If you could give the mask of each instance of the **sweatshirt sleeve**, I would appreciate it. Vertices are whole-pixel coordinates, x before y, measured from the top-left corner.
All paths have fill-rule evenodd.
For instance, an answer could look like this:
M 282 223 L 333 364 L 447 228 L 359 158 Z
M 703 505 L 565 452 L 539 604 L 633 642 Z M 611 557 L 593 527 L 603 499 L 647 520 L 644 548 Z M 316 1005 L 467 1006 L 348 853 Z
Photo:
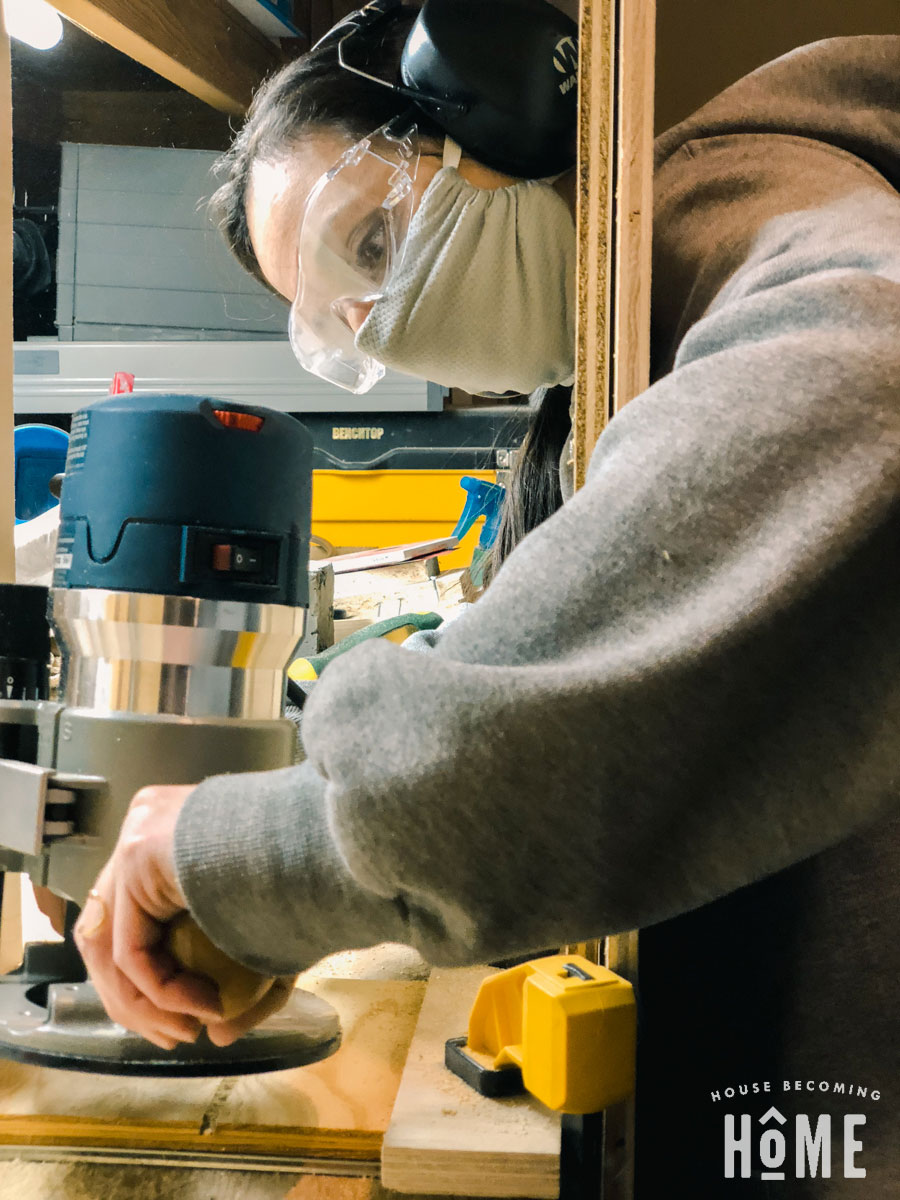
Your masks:
M 673 369 L 617 416 L 599 440 L 584 489 L 516 548 L 481 601 L 448 627 L 425 654 L 366 643 L 333 663 L 308 703 L 303 729 L 308 762 L 285 772 L 209 779 L 190 795 L 176 830 L 177 867 L 191 911 L 224 950 L 253 965 L 286 972 L 337 949 L 391 939 L 409 942 L 434 963 L 467 963 L 654 923 L 716 898 L 834 844 L 895 807 L 900 716 L 900 197 L 861 169 L 858 192 L 768 221 L 680 345 Z

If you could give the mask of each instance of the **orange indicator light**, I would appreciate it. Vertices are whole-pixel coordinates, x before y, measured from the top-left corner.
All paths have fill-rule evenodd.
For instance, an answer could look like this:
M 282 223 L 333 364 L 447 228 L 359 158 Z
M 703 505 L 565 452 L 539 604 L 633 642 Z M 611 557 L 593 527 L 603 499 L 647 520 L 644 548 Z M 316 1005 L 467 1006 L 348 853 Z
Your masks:
M 256 414 L 231 410 L 213 410 L 213 414 L 221 424 L 227 428 L 233 428 L 251 432 L 258 432 L 264 424 L 264 418 Z

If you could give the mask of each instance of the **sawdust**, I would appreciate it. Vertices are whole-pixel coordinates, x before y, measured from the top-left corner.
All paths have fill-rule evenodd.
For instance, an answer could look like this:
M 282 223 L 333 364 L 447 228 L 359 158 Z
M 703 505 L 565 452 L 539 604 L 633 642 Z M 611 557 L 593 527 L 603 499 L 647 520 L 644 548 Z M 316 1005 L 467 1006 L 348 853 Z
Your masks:
M 383 1193 L 373 1178 L 347 1178 L 309 1175 L 303 1178 L 288 1193 L 283 1200 L 377 1200 Z
M 365 980 L 427 980 L 429 973 L 428 965 L 413 947 L 395 943 L 383 943 L 367 949 L 338 952 L 320 961 L 300 978 L 300 987 L 309 978 L 323 979 L 327 978 Z
M 0 1200 L 283 1200 L 297 1182 L 296 1176 L 252 1172 L 160 1167 L 143 1165 L 132 1166 L 64 1163 L 47 1163 L 12 1160 L 0 1163 Z

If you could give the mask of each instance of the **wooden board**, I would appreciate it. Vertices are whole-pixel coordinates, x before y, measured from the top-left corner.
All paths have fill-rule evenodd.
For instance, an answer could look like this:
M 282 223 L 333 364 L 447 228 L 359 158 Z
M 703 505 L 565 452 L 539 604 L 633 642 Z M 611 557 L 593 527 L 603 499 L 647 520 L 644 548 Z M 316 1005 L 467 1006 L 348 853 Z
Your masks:
M 607 421 L 612 382 L 611 355 L 613 319 L 611 305 L 614 252 L 615 123 L 614 118 L 616 0 L 580 0 L 579 60 L 578 202 L 576 216 L 577 252 L 576 279 L 576 356 L 573 404 L 573 435 L 576 488 L 583 485 L 589 454 Z
M 0 193 L 2 197 L 3 225 L 0 247 L 0 352 L 0 582 L 15 582 L 13 541 L 14 503 L 13 441 L 12 294 L 12 155 L 10 57 L 9 40 L 0 18 Z
M 559 1192 L 560 1118 L 529 1096 L 490 1101 L 476 1093 L 443 1066 L 445 1039 L 466 1031 L 469 1013 L 481 980 L 490 972 L 485 967 L 432 972 L 382 1150 L 382 1182 L 386 1188 L 400 1192 L 451 1195 L 554 1198 Z
M 574 403 L 574 451 L 576 488 L 583 485 L 592 450 L 610 418 L 649 384 L 654 76 L 656 0 L 580 0 L 579 163 L 576 380 Z M 634 1101 L 611 1108 L 604 1117 L 603 1194 L 606 1200 L 626 1200 L 634 1194 Z M 603 958 L 610 968 L 637 983 L 638 934 L 630 933 L 607 939 Z
M 612 412 L 616 412 L 649 385 L 650 347 L 650 300 L 652 245 L 654 78 L 656 0 L 619 0 L 617 99 L 619 114 L 617 147 L 616 204 L 614 339 Z
M 376 1164 L 425 986 L 423 982 L 325 978 L 306 975 L 302 986 L 332 1003 L 341 1016 L 343 1046 L 329 1059 L 307 1067 L 257 1076 L 203 1079 L 134 1079 L 66 1072 L 0 1060 L 0 1145 L 69 1147 L 86 1146 L 113 1148 L 349 1160 Z
M 647 385 L 649 374 L 649 329 L 652 204 L 652 135 L 655 26 L 655 0 L 581 0 L 580 37 L 576 317 L 576 381 L 574 399 L 574 441 L 576 486 L 582 486 L 591 452 L 611 415 Z
M 105 0 L 54 0 L 54 8 L 90 33 L 216 108 L 238 115 L 244 112 L 257 85 L 282 62 L 280 50 L 223 0 Z

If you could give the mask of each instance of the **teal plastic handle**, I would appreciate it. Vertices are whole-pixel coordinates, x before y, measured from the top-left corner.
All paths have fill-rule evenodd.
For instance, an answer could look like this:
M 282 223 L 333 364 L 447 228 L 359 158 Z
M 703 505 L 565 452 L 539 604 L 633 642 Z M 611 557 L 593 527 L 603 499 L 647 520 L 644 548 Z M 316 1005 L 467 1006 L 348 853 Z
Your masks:
M 465 536 L 479 517 L 485 516 L 485 523 L 478 542 L 480 549 L 487 549 L 491 547 L 497 535 L 505 492 L 505 488 L 499 484 L 469 476 L 463 476 L 459 484 L 467 491 L 467 497 L 463 511 L 453 531 L 453 536 L 460 540 Z

